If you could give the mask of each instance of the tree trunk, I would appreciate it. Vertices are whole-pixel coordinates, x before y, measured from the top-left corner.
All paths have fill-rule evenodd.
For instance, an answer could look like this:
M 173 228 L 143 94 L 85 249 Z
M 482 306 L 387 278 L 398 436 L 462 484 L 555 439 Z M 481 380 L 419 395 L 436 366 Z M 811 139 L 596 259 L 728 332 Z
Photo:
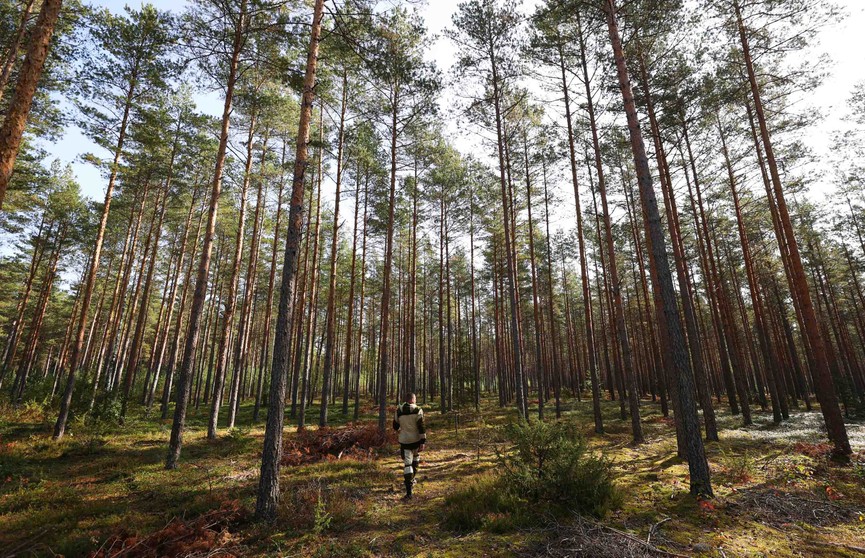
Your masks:
M 360 292 L 358 306 L 358 329 L 357 348 L 355 366 L 356 370 L 355 383 L 355 394 L 353 416 L 353 420 L 357 421 L 359 419 L 360 395 L 360 379 L 362 368 L 363 342 L 363 317 L 364 313 L 366 268 L 368 220 L 368 210 L 369 168 L 365 174 L 364 202 L 361 259 L 360 274 L 361 278 L 360 287 Z
M 553 368 L 553 375 L 556 418 L 561 418 L 562 409 L 561 404 L 562 372 L 561 346 L 557 326 L 557 317 L 555 307 L 555 302 L 553 274 L 552 251 L 550 224 L 549 198 L 546 165 L 546 155 L 542 157 L 543 170 L 544 201 L 546 234 L 547 266 L 548 300 L 548 310 L 552 340 L 551 345 Z
M 7 371 L 11 368 L 17 352 L 17 346 L 23 327 L 23 319 L 32 289 L 32 285 L 43 257 L 47 237 L 51 235 L 51 226 L 46 233 L 46 240 L 42 236 L 45 226 L 45 213 L 43 212 L 34 242 L 33 253 L 27 277 L 23 286 L 23 291 L 18 302 L 16 314 L 8 337 L 0 374 L 0 387 Z
M 247 352 L 248 345 L 251 334 L 250 330 L 252 326 L 250 322 L 255 300 L 261 228 L 261 219 L 264 213 L 264 201 L 266 193 L 264 174 L 267 155 L 267 145 L 269 137 L 269 130 L 262 139 L 260 169 L 258 180 L 256 207 L 253 217 L 253 228 L 243 301 L 241 308 L 239 330 L 236 341 L 233 362 L 233 374 L 229 400 L 229 409 L 228 428 L 234 428 L 241 398 L 241 387 L 240 382 L 241 376 L 245 371 L 248 357 Z
M 265 316 L 263 322 L 262 345 L 256 389 L 256 399 L 253 414 L 253 422 L 258 422 L 261 403 L 263 377 L 270 346 L 270 336 L 272 317 L 273 298 L 282 214 L 283 200 L 283 194 L 285 182 L 284 178 L 285 172 L 281 169 L 277 198 L 277 207 L 274 228 L 274 235 L 272 245 L 267 297 L 265 307 Z M 283 145 L 280 169 L 284 168 L 287 141 L 283 140 Z
M 121 410 L 121 421 L 125 417 L 130 393 L 138 366 L 140 357 L 140 352 L 149 312 L 151 286 L 157 258 L 160 237 L 167 206 L 168 189 L 170 185 L 173 163 L 169 168 L 169 174 L 162 197 L 159 213 L 153 228 L 154 236 L 150 253 L 150 260 L 144 281 L 143 291 L 141 301 L 129 356 L 125 379 Z M 159 204 L 159 196 L 156 203 Z
M 253 160 L 253 144 L 257 115 L 254 107 L 250 119 L 247 137 L 247 150 L 244 174 L 240 195 L 240 208 L 237 220 L 237 231 L 235 241 L 235 245 L 221 329 L 219 337 L 213 396 L 210 413 L 207 437 L 212 440 L 217 437 L 219 411 L 222 403 L 225 379 L 227 373 L 230 342 L 229 337 L 233 324 L 233 319 L 236 308 L 236 299 L 243 253 L 245 226 L 245 217 L 247 205 L 247 194 L 251 178 L 251 171 Z M 240 370 L 233 370 L 232 394 Z
M 286 377 L 289 359 L 289 334 L 291 330 L 292 296 L 294 289 L 302 220 L 305 170 L 308 164 L 307 148 L 315 83 L 324 0 L 315 1 L 309 49 L 303 87 L 292 190 L 292 196 L 279 302 L 270 393 L 259 486 L 256 507 L 256 517 L 268 521 L 275 519 L 279 497 L 279 470 L 282 451 L 282 436 L 284 417 L 284 405 Z
M 322 427 L 327 425 L 327 415 L 330 396 L 335 344 L 335 307 L 339 220 L 339 209 L 341 192 L 343 164 L 344 130 L 348 86 L 347 71 L 343 68 L 342 91 L 342 99 L 338 135 L 337 164 L 335 183 L 335 198 L 334 205 L 328 295 L 326 314 L 325 341 L 325 350 L 322 381 L 322 394 L 319 423 Z
M 17 404 L 23 396 L 28 374 L 33 365 L 42 325 L 50 297 L 54 281 L 57 275 L 58 263 L 66 236 L 66 227 L 64 224 L 58 234 L 57 241 L 46 270 L 41 291 L 31 322 L 29 337 L 25 345 L 25 351 L 20 363 L 12 389 L 11 401 Z
M 543 421 L 544 415 L 544 385 L 546 373 L 543 362 L 541 341 L 543 337 L 542 319 L 539 300 L 538 279 L 534 246 L 534 225 L 532 217 L 532 194 L 526 132 L 523 130 L 523 141 L 526 187 L 528 218 L 529 256 L 532 289 L 532 303 L 535 340 L 535 363 L 538 380 L 538 418 Z
M 51 38 L 61 10 L 62 0 L 44 0 L 39 15 L 30 35 L 28 50 L 20 70 L 16 89 L 0 132 L 0 209 L 2 209 L 3 200 L 12 175 L 20 144 L 34 96 L 49 51 Z M 55 438 L 61 437 L 63 428 L 60 428 Z
M 568 143 L 571 171 L 571 178 L 574 190 L 581 276 L 584 305 L 584 315 L 588 373 L 591 383 L 595 432 L 601 435 L 604 431 L 600 404 L 601 396 L 601 389 L 597 366 L 597 352 L 595 342 L 594 322 L 583 226 L 583 222 L 577 174 L 577 163 L 574 142 L 574 134 L 570 106 L 570 100 L 564 58 L 560 45 L 559 50 L 559 60 L 562 79 L 562 88 L 564 96 L 565 116 L 567 127 Z M 577 24 L 581 39 L 581 46 L 583 46 L 581 23 L 577 12 Z M 585 58 L 585 51 L 581 48 L 581 59 Z
M 208 281 L 208 277 L 226 154 L 234 90 L 236 84 L 240 57 L 247 20 L 247 0 L 241 0 L 239 16 L 234 35 L 232 56 L 230 61 L 220 136 L 208 212 L 208 221 L 202 248 L 202 254 L 197 273 L 177 388 L 176 403 L 168 456 L 166 462 L 166 469 L 176 469 L 180 455 L 187 408 L 193 377 L 193 369 Z
M 789 255 L 792 278 L 790 287 L 800 302 L 803 320 L 810 347 L 809 355 L 814 375 L 814 387 L 827 428 L 829 438 L 835 446 L 835 451 L 838 455 L 849 456 L 852 452 L 828 364 L 825 344 L 819 328 L 808 284 L 784 195 L 768 127 L 765 116 L 756 75 L 750 52 L 750 47 L 738 0 L 733 0 L 739 35 L 748 74 L 750 87 L 775 196 L 781 224 L 783 228 Z
M 343 368 L 343 391 L 342 412 L 344 416 L 348 417 L 349 402 L 352 353 L 353 342 L 354 308 L 355 291 L 358 230 L 358 222 L 360 202 L 360 164 L 358 164 L 358 171 L 355 189 L 355 202 L 351 267 L 347 314 L 346 335 Z M 360 316 L 362 320 L 362 312 L 360 312 Z
M 0 70 L 0 101 L 2 101 L 11 72 L 18 58 L 21 43 L 27 28 L 27 24 L 30 17 L 35 0 L 27 0 L 20 18 L 20 22 L 17 31 L 8 48 L 6 59 L 3 64 L 2 70 Z
M 516 279 L 517 269 L 514 254 L 511 248 L 515 231 L 512 231 L 509 210 L 504 144 L 506 140 L 502 127 L 503 117 L 501 107 L 501 85 L 495 60 L 495 50 L 491 41 L 489 47 L 489 55 L 492 68 L 492 80 L 496 127 L 503 215 L 504 237 L 507 267 L 508 292 L 511 310 L 510 316 L 513 359 L 516 388 L 517 406 L 519 413 L 524 417 L 528 417 L 528 411 L 526 407 L 526 396 L 524 392 L 524 374 L 522 358 L 522 344 L 520 332 L 518 300 Z
M 391 137 L 390 156 L 390 180 L 388 214 L 383 269 L 381 314 L 380 365 L 379 371 L 378 400 L 379 409 L 378 426 L 380 433 L 384 434 L 386 425 L 386 378 L 389 367 L 390 351 L 389 342 L 391 283 L 393 256 L 393 237 L 395 216 L 397 169 L 397 152 L 398 132 L 397 127 L 400 96 L 400 90 L 398 82 L 391 91 L 391 120 L 390 133 Z
M 99 225 L 84 289 L 81 295 L 83 297 L 78 320 L 77 330 L 69 362 L 69 372 L 64 392 L 61 401 L 59 415 L 54 427 L 53 438 L 58 441 L 64 435 L 74 389 L 76 375 L 84 347 L 88 313 L 96 279 L 114 188 L 118 172 L 134 96 L 136 91 L 137 75 L 134 71 L 130 76 L 129 86 L 125 99 L 124 110 L 119 131 Z M 41 21 L 48 5 L 56 3 L 58 12 L 60 1 L 45 0 L 37 27 Z M 0 153 L 0 202 L 2 204 L 2 193 L 5 188 L 2 175 L 2 153 Z M 50 36 L 50 29 L 43 45 L 46 53 Z M 4 149 L 0 137 L 0 152 Z M 31 41 L 36 42 L 35 31 Z M 13 105 L 18 99 L 17 92 Z M 50 26 L 53 30 L 54 20 Z
M 318 289 L 320 266 L 319 256 L 320 252 L 319 246 L 321 219 L 322 162 L 323 152 L 322 146 L 323 126 L 323 106 L 319 114 L 319 146 L 316 159 L 317 163 L 317 173 L 313 182 L 316 189 L 316 214 L 314 227 L 310 235 L 312 243 L 312 260 L 308 269 L 309 297 L 308 311 L 306 323 L 305 340 L 300 337 L 300 329 L 297 346 L 303 349 L 303 360 L 298 360 L 302 365 L 302 377 L 300 381 L 298 429 L 304 429 L 306 422 L 306 409 L 311 400 L 309 385 L 311 373 L 314 363 L 315 352 L 314 347 L 318 313 Z M 301 355 L 296 356 L 300 359 Z
M 671 355 L 678 388 L 679 408 L 682 415 L 683 432 L 689 466 L 691 494 L 695 496 L 712 496 L 709 468 L 702 441 L 694 396 L 694 380 L 687 353 L 668 261 L 659 212 L 635 104 L 616 19 L 614 0 L 606 0 L 607 25 L 616 63 L 619 84 L 622 94 L 643 208 L 648 225 L 647 230 L 655 257 L 657 283 L 655 287 L 661 294 L 670 342 Z

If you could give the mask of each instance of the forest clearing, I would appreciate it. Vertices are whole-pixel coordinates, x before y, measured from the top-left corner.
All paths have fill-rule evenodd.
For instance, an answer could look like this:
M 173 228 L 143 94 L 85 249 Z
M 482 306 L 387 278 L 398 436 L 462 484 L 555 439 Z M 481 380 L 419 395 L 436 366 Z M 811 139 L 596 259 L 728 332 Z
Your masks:
M 753 426 L 741 429 L 727 413 L 718 417 L 724 428 L 720 441 L 706 445 L 716 487 L 715 499 L 698 503 L 688 493 L 685 462 L 675 456 L 675 442 L 657 405 L 645 411 L 646 443 L 636 449 L 630 444 L 627 422 L 619 419 L 615 404 L 604 404 L 609 430 L 603 437 L 592 434 L 590 404 L 572 402 L 563 419 L 586 436 L 593 451 L 602 452 L 611 459 L 622 502 L 601 522 L 540 515 L 538 524 L 511 524 L 489 510 L 484 525 L 468 531 L 449 516 L 448 497 L 485 478 L 496 468 L 495 448 L 507 448 L 499 427 L 516 414 L 485 402 L 480 413 L 462 414 L 456 431 L 453 417 L 429 414 L 431 441 L 423 457 L 415 500 L 402 503 L 401 469 L 395 444 L 338 459 L 335 451 L 323 459 L 283 469 L 285 497 L 274 526 L 261 525 L 249 519 L 255 497 L 262 428 L 236 430 L 216 441 L 207 441 L 202 430 L 190 437 L 187 467 L 165 472 L 162 461 L 169 424 L 158 425 L 135 418 L 124 428 L 79 427 L 60 445 L 44 441 L 51 422 L 37 411 L 22 411 L 11 417 L 4 408 L 3 484 L 0 488 L 0 521 L 5 527 L 0 546 L 19 556 L 62 554 L 75 557 L 101 548 L 107 557 L 112 544 L 119 550 L 126 536 L 145 541 L 176 517 L 190 521 L 225 506 L 242 511 L 214 529 L 227 532 L 206 550 L 221 556 L 629 556 L 861 556 L 865 523 L 865 471 L 832 464 L 828 445 L 813 442 L 821 436 L 817 414 L 798 411 L 784 425 L 774 426 L 769 413 L 758 413 Z M 859 453 L 865 449 L 865 426 L 850 428 L 851 441 Z M 202 417 L 193 417 L 189 424 L 203 427 Z M 199 536 L 183 541 L 190 547 Z M 286 433 L 288 443 L 298 434 Z
M 861 45 L 865 6 L 855 0 L 135 0 L 0 0 L 0 558 L 35 556 L 130 558 L 245 556 L 805 557 L 865 555 L 865 79 Z

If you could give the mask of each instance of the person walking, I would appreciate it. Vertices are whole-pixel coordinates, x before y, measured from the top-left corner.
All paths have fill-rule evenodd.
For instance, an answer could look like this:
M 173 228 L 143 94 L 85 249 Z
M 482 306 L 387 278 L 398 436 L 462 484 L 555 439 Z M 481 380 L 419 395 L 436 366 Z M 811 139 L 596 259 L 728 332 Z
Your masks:
M 412 498 L 412 490 L 415 483 L 415 477 L 418 469 L 420 452 L 425 448 L 426 434 L 422 408 L 416 405 L 416 394 L 410 394 L 407 401 L 398 407 L 393 423 L 393 427 L 399 434 L 400 451 L 404 466 L 404 478 L 406 493 L 403 499 L 408 500 Z

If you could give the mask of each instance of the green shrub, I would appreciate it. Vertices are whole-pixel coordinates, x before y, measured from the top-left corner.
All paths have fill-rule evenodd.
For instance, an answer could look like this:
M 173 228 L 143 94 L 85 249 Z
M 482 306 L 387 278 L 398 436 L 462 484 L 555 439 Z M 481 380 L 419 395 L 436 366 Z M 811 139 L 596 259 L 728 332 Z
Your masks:
M 483 528 L 493 532 L 503 532 L 527 525 L 531 520 L 530 515 L 526 513 L 528 502 L 518 497 L 513 491 L 509 490 L 502 476 L 487 473 L 467 481 L 464 488 L 449 493 L 444 499 L 445 509 L 444 524 L 446 528 L 459 532 L 468 532 L 478 530 Z
M 757 472 L 757 467 L 753 457 L 746 448 L 742 453 L 734 454 L 729 454 L 721 449 L 721 464 L 730 481 L 741 484 L 750 482 L 755 476 Z
M 122 395 L 118 389 L 107 393 L 102 393 L 97 396 L 91 413 L 87 414 L 87 423 L 94 425 L 119 424 L 122 411 Z M 81 403 L 81 408 L 84 408 L 84 399 Z M 89 392 L 89 390 L 80 390 L 83 392 Z
M 587 454 L 585 441 L 576 428 L 564 422 L 547 422 L 531 419 L 511 423 L 505 427 L 505 433 L 512 446 L 509 451 L 497 452 L 505 482 L 511 491 L 532 502 L 543 501 L 561 509 L 598 517 L 602 517 L 620 501 L 613 480 L 611 465 L 604 459 Z
M 54 386 L 54 379 L 50 376 L 45 378 L 37 377 L 35 378 L 31 377 L 31 381 L 27 383 L 22 399 L 22 403 L 28 406 L 32 410 L 40 409 L 49 405 L 51 401 L 51 396 Z
M 444 525 L 451 530 L 464 532 L 482 529 L 493 532 L 504 532 L 542 524 L 545 514 L 560 515 L 574 512 L 601 518 L 620 503 L 620 496 L 613 482 L 611 467 L 606 460 L 588 454 L 584 440 L 571 425 L 560 422 L 543 422 L 532 420 L 510 424 L 502 430 L 511 447 L 497 453 L 501 472 L 486 474 L 467 481 L 463 488 L 452 492 L 445 497 Z
M 287 496 L 280 505 L 279 522 L 293 532 L 320 534 L 344 531 L 365 514 L 363 501 L 355 497 L 347 489 L 330 486 L 320 478 L 309 481 L 291 484 L 287 490 Z

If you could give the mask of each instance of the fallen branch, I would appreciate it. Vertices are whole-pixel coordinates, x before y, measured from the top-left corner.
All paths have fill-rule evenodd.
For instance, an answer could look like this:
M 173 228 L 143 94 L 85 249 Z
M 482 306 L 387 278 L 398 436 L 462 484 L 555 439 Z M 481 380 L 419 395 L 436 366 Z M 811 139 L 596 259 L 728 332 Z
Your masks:
M 597 528 L 604 530 L 604 529 L 617 534 L 639 544 L 650 551 L 675 558 L 690 558 L 690 557 L 661 549 L 626 532 L 617 529 L 613 527 L 596 522 L 591 521 Z M 584 518 L 585 521 L 590 521 Z
M 31 543 L 40 538 L 48 531 L 49 527 L 44 527 L 30 537 L 11 549 L 7 549 L 2 556 L 4 558 L 10 557 L 14 557 L 18 552 L 27 548 Z
M 651 527 L 647 536 L 646 543 L 650 544 L 652 536 L 657 532 L 661 525 L 672 519 L 668 517 L 656 523 Z

